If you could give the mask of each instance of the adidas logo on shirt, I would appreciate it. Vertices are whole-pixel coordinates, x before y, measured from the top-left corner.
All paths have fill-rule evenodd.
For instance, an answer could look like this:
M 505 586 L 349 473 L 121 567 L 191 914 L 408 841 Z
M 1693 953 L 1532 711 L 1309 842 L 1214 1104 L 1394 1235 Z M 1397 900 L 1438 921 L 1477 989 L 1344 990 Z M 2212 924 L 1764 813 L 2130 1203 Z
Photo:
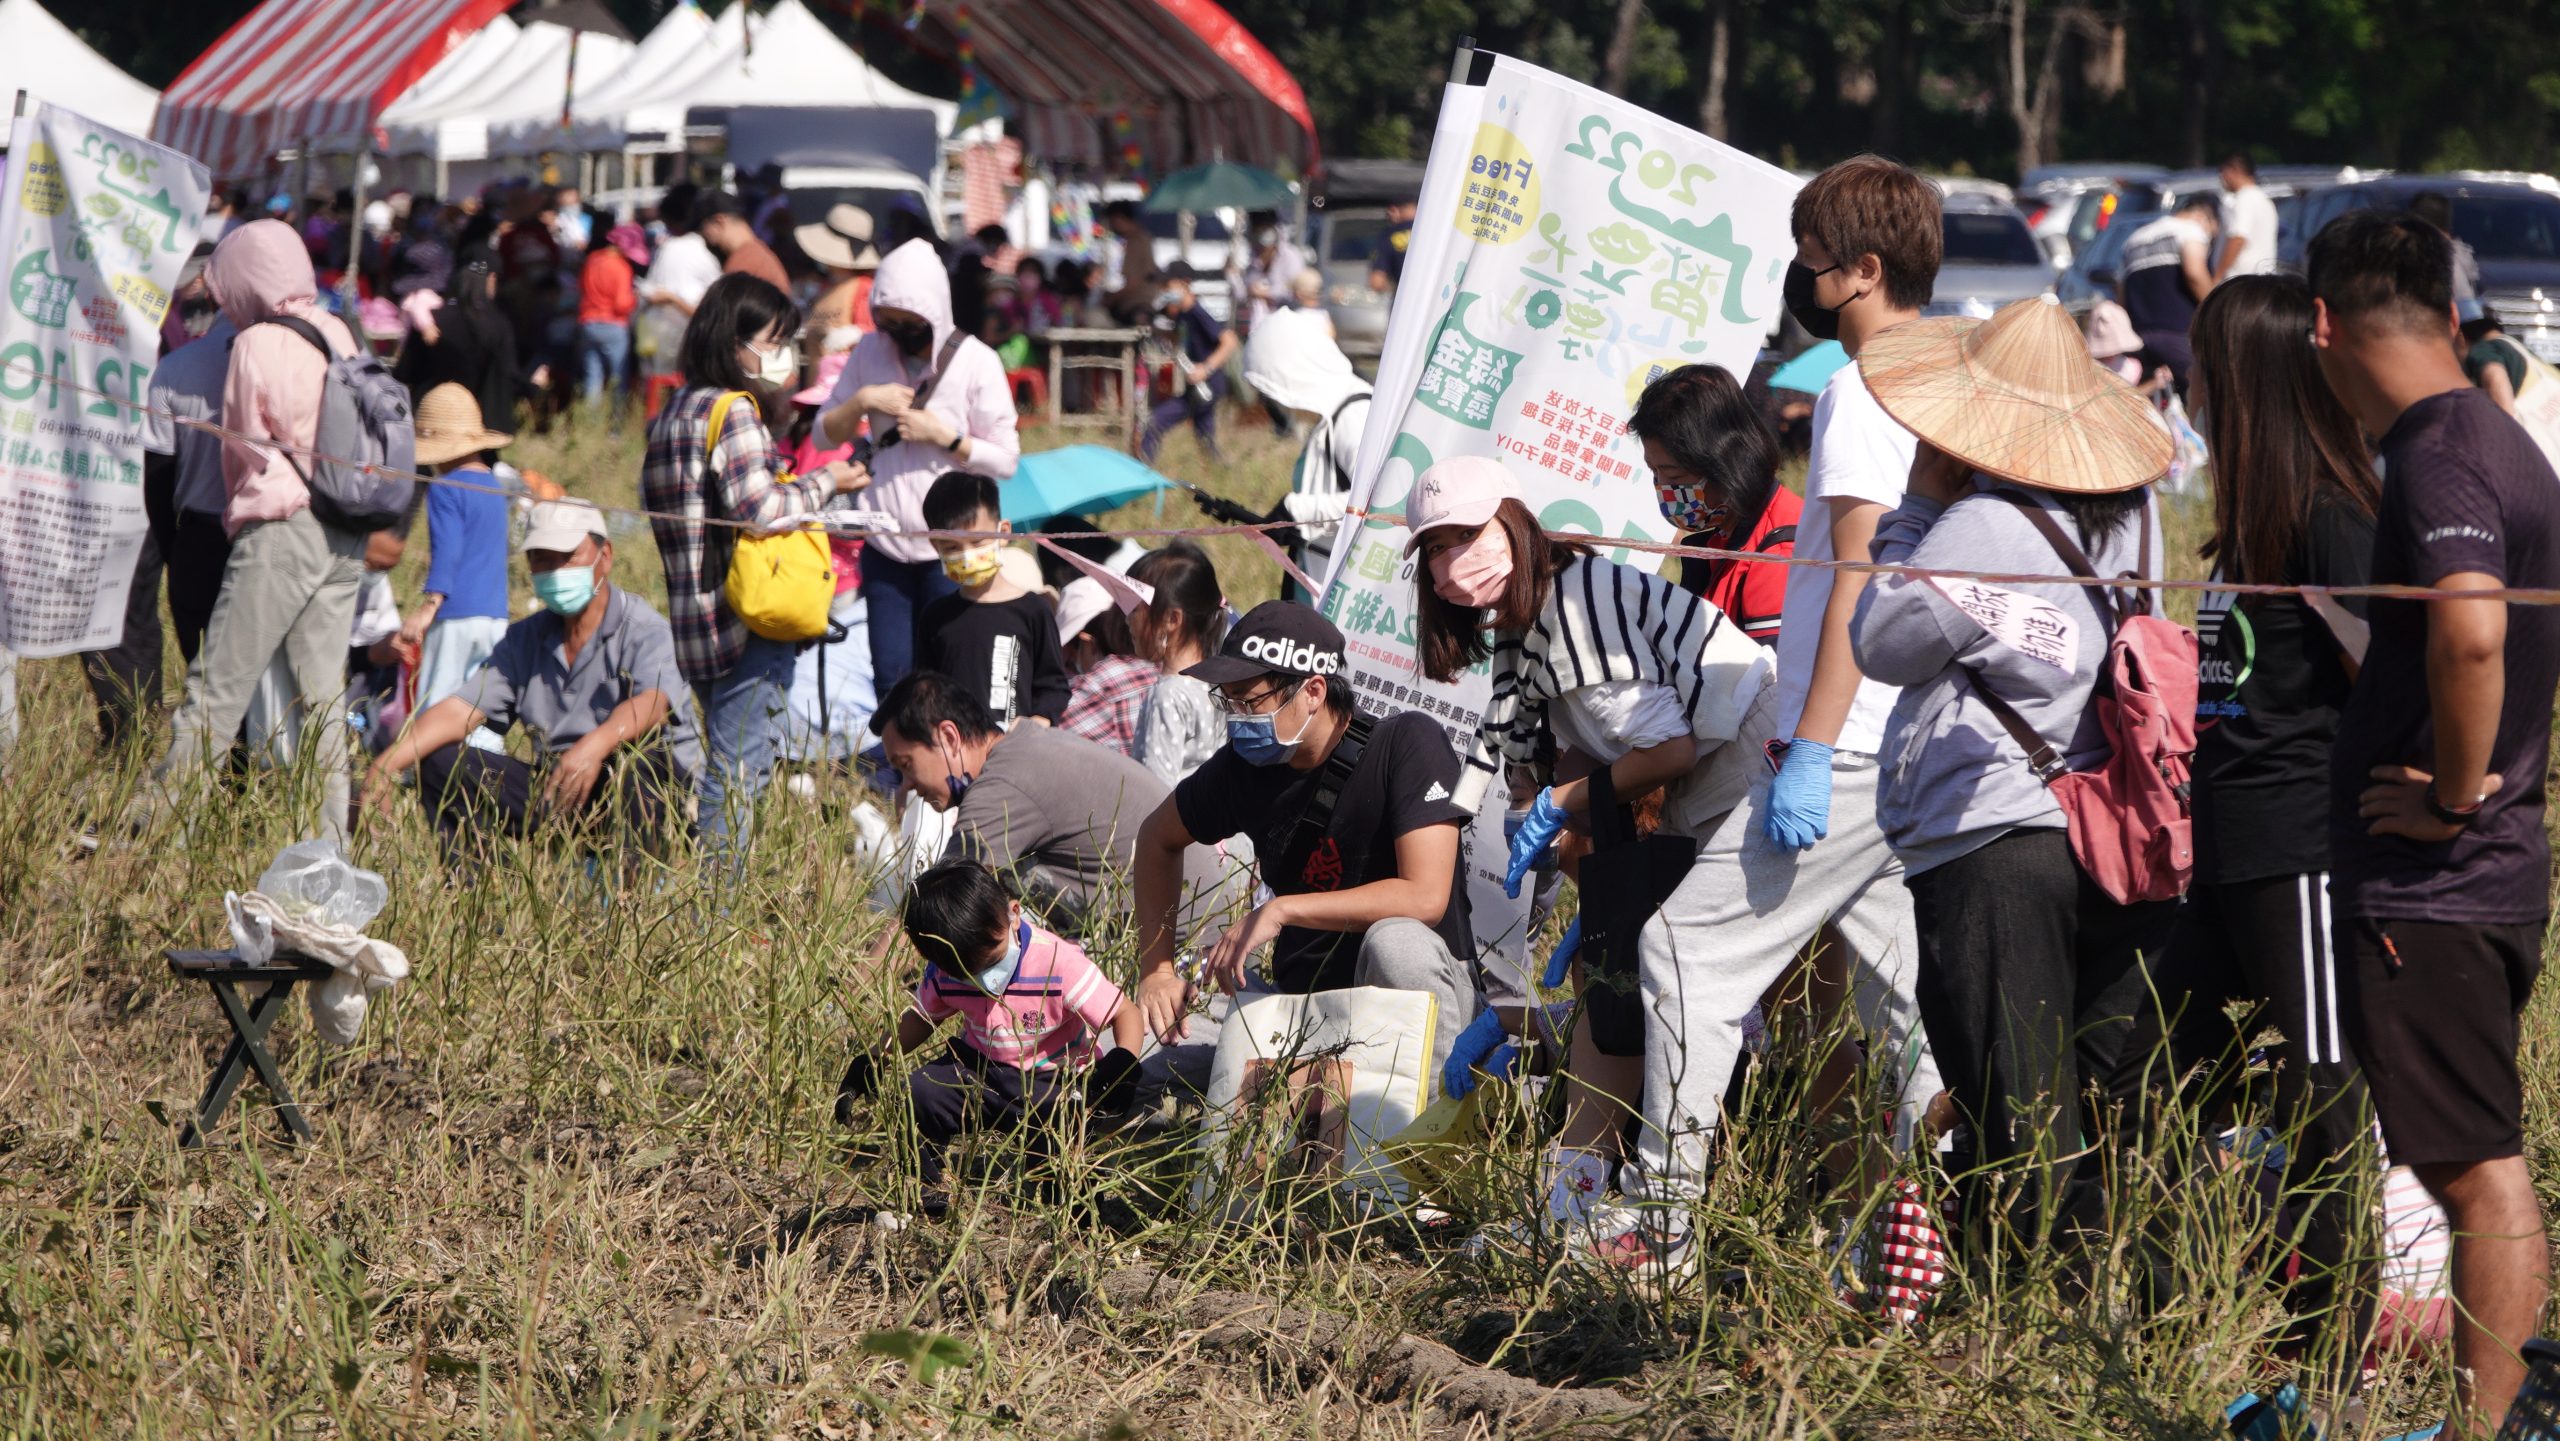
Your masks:
M 1427 802 L 1434 802 L 1449 799 L 1450 793 L 1441 783 L 1434 781 L 1427 790 L 1423 798 Z

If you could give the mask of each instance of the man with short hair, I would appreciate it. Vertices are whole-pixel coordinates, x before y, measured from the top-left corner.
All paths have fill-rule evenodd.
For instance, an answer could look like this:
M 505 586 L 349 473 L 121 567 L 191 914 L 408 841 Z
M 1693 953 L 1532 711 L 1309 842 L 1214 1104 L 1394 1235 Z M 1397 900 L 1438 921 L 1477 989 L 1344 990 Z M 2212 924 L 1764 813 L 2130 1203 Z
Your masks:
M 758 237 L 748 219 L 744 202 L 733 192 L 717 191 L 701 195 L 695 203 L 696 231 L 711 250 L 723 260 L 723 274 L 747 273 L 768 282 L 787 296 L 792 292 L 788 276 L 775 253 Z
M 1235 327 L 1216 321 L 1197 297 L 1197 275 L 1187 262 L 1177 260 L 1164 270 L 1156 324 L 1160 332 L 1168 330 L 1176 354 L 1172 393 L 1153 407 L 1140 437 L 1140 456 L 1152 462 L 1167 432 L 1188 419 L 1202 453 L 1212 460 L 1220 459 L 1216 438 L 1216 409 L 1228 392 L 1226 365 L 1242 347 Z
M 2333 902 L 2348 921 L 2338 1001 L 2393 1161 L 2410 1166 L 2451 1220 L 2456 1379 L 2448 1437 L 2489 1438 L 2526 1372 L 2517 1350 L 2532 1334 L 2548 1289 L 2548 1249 L 2532 1175 L 2522 1155 L 2519 1021 L 2540 969 L 2553 864 L 2543 819 L 2553 696 L 2560 683 L 2560 610 L 2460 593 L 2560 586 L 2560 480 L 2529 435 L 2465 377 L 2456 350 L 2451 245 L 2442 231 L 2413 216 L 2357 211 L 2332 222 L 2312 241 L 2305 259 L 2316 306 L 2312 342 L 2329 384 L 2379 444 L 2383 481 L 2371 580 L 2456 593 L 2451 599 L 2372 599 L 2369 639 L 2331 751 Z
M 1391 203 L 1386 210 L 1388 225 L 1374 246 L 1367 281 L 1368 288 L 1374 293 L 1391 294 L 1400 284 L 1404 265 L 1408 254 L 1417 206 L 1410 201 Z
M 2274 273 L 2277 267 L 2278 214 L 2274 202 L 2258 183 L 2254 162 L 2247 155 L 2235 152 L 2222 161 L 2218 176 L 2226 197 L 2224 202 L 2223 243 L 2213 277 L 2215 284 L 2230 276 Z
M 954 678 L 922 669 L 906 675 L 884 695 L 870 723 L 905 790 L 938 812 L 956 812 L 956 830 L 946 856 L 982 860 L 1052 928 L 1081 937 L 1124 905 L 1141 826 L 1166 798 L 1165 784 L 1142 764 L 1078 735 L 1043 725 L 1002 729 L 977 696 Z M 1244 889 L 1241 874 L 1231 876 L 1218 854 L 1206 846 L 1192 848 L 1179 859 L 1178 880 L 1190 898 L 1194 921 Z
M 557 500 L 536 504 L 521 548 L 543 609 L 513 623 L 459 691 L 421 711 L 368 771 L 360 799 L 369 808 L 385 804 L 395 778 L 416 766 L 422 803 L 452 849 L 463 849 L 491 829 L 519 838 L 548 827 L 589 828 L 604 820 L 645 841 L 661 832 L 670 796 L 687 795 L 703 758 L 690 689 L 677 665 L 670 623 L 638 597 L 610 585 L 613 550 L 601 511 L 587 501 Z M 484 723 L 501 732 L 519 723 L 532 735 L 539 758 L 534 763 L 467 745 L 465 740 Z
M 1346 646 L 1338 628 L 1304 605 L 1276 600 L 1259 605 L 1228 632 L 1217 655 L 1184 672 L 1216 688 L 1229 740 L 1146 819 L 1136 843 L 1135 908 L 1139 933 L 1139 1002 L 1152 1031 L 1169 1046 L 1190 1036 L 1188 1015 L 1203 980 L 1229 995 L 1260 986 L 1295 995 L 1362 985 L 1428 992 L 1438 1000 L 1428 1075 L 1439 1076 L 1454 1039 L 1486 1005 L 1517 1011 L 1529 1001 L 1523 977 L 1486 974 L 1479 985 L 1460 858 L 1462 830 L 1472 815 L 1453 800 L 1461 765 L 1438 721 L 1411 709 L 1375 721 L 1359 714 L 1342 674 Z M 1206 950 L 1197 980 L 1179 970 L 1173 909 L 1182 854 L 1238 835 L 1250 838 L 1272 896 Z M 1208 1056 L 1194 1049 L 1193 1064 L 1170 1063 L 1196 1085 Z
M 2146 223 L 2132 233 L 2124 248 L 2120 286 L 2122 304 L 2145 348 L 2146 370 L 2165 364 L 2182 394 L 2193 359 L 2188 334 L 2197 308 L 2214 283 L 2212 251 L 2221 223 L 2221 203 L 2212 191 L 2200 191 L 2182 198 L 2172 213 Z
M 1154 240 L 1133 200 L 1114 200 L 1105 205 L 1101 224 L 1115 242 L 1106 249 L 1107 266 L 1103 304 L 1115 320 L 1125 325 L 1142 324 L 1153 311 L 1161 287 L 1154 252 Z

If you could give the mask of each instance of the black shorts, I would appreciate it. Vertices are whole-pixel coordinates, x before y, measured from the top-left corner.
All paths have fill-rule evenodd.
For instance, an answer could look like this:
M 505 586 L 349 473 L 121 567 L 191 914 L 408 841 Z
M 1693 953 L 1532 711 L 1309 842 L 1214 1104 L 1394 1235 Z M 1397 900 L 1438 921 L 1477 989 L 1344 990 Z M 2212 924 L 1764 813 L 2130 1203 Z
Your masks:
M 2521 1088 L 2517 1061 L 2519 1021 L 2541 966 L 2545 922 L 2502 925 L 2358 918 L 2339 927 L 2350 960 L 2340 976 L 2344 1018 L 2394 1164 L 2462 1164 L 2521 1155 Z

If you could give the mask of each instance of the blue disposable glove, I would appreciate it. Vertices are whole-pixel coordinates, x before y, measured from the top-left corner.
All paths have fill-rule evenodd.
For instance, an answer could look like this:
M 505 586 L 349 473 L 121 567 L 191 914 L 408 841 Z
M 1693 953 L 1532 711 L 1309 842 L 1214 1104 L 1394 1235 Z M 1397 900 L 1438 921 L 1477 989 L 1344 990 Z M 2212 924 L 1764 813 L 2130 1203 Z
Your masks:
M 1578 915 L 1568 926 L 1548 961 L 1542 980 L 1543 987 L 1552 990 L 1562 985 L 1567 975 L 1569 964 L 1578 952 L 1581 941 L 1581 919 Z
M 1800 738 L 1791 740 L 1772 784 L 1765 830 L 1770 841 L 1790 850 L 1805 850 L 1827 835 L 1832 783 L 1833 746 Z
M 1498 1015 L 1487 1007 L 1457 1036 L 1443 1069 L 1443 1092 L 1452 1099 L 1467 1096 L 1478 1084 L 1477 1068 L 1481 1066 L 1496 1077 L 1507 1077 L 1517 1057 L 1517 1047 L 1509 1039 Z
M 1518 898 L 1522 878 L 1553 842 L 1563 826 L 1567 815 L 1549 787 L 1541 789 L 1511 839 L 1509 868 L 1504 881 L 1507 897 Z

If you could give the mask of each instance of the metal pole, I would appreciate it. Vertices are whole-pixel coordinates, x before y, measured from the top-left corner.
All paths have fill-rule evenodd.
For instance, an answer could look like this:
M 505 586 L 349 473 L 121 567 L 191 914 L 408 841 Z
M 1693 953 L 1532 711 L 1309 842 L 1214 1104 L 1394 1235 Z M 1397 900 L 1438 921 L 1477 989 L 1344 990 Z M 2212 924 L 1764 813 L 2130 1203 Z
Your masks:
M 1471 83 L 1470 76 L 1475 48 L 1472 35 L 1461 37 L 1451 63 L 1449 82 L 1462 85 Z
M 341 282 L 342 313 L 352 321 L 355 315 L 364 236 L 362 217 L 366 203 L 367 187 L 366 170 L 371 158 L 370 136 L 356 154 L 352 179 L 352 212 L 349 218 L 348 263 Z

